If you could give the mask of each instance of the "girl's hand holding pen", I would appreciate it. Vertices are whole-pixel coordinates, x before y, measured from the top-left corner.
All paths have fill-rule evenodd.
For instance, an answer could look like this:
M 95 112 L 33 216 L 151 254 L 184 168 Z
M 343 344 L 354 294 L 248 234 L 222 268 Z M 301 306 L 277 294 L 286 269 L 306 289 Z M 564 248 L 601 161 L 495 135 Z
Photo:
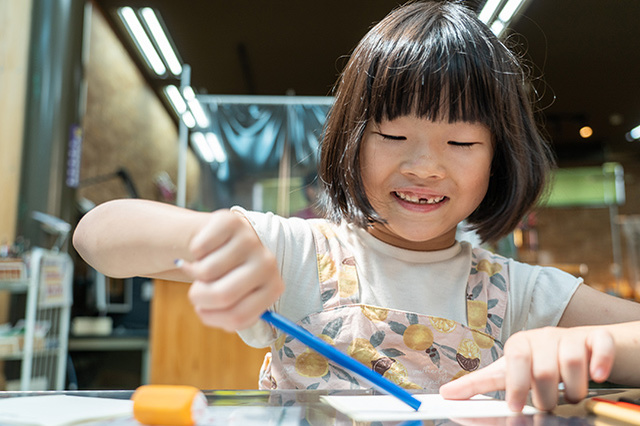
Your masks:
M 442 386 L 440 392 L 443 397 L 450 399 L 467 399 L 474 395 L 506 389 L 506 399 L 509 406 L 513 411 L 521 411 L 527 401 L 527 397 L 530 389 L 533 406 L 541 410 L 547 411 L 554 408 L 558 401 L 558 383 L 564 383 L 564 396 L 567 401 L 577 402 L 587 396 L 589 379 L 600 383 L 607 380 L 613 368 L 615 353 L 614 341 L 610 333 L 601 327 L 581 327 L 571 328 L 548 327 L 516 333 L 507 340 L 503 357 L 487 367 L 469 374 Z
M 177 261 L 176 264 L 182 272 L 193 279 L 189 294 L 189 298 L 202 322 L 207 325 L 224 329 L 230 332 L 250 327 L 259 320 L 261 314 L 275 302 L 284 290 L 284 285 L 278 269 L 275 257 L 261 242 L 251 226 L 244 217 L 228 210 L 220 210 L 211 213 L 209 222 L 191 239 L 189 250 L 193 261 Z

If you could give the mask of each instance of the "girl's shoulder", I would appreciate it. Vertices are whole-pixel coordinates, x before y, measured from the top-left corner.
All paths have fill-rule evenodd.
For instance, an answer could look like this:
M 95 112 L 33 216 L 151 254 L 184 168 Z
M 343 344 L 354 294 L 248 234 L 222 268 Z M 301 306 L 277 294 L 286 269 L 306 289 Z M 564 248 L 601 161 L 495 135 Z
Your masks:
M 254 225 L 265 226 L 280 226 L 292 228 L 301 228 L 299 227 L 309 228 L 314 224 L 325 224 L 330 225 L 330 222 L 324 219 L 318 218 L 311 218 L 311 219 L 292 216 L 291 217 L 287 217 L 271 212 L 264 212 L 252 210 L 249 210 L 239 206 L 233 206 L 231 210 L 245 217 L 251 223 Z
M 505 263 L 512 262 L 515 260 L 481 247 L 475 246 L 471 246 L 471 253 L 472 259 L 483 260 L 481 259 L 496 261 L 496 262 Z M 470 244 L 466 242 L 460 243 L 464 246 L 466 245 L 470 246 Z
M 288 246 L 292 248 L 306 246 L 313 243 L 316 228 L 321 227 L 328 230 L 327 233 L 335 229 L 333 224 L 323 219 L 305 219 L 297 217 L 285 217 L 269 212 L 260 212 L 247 210 L 241 207 L 235 206 L 231 210 L 241 215 L 249 222 L 264 244 L 271 249 Z
M 500 265 L 502 269 L 508 273 L 513 279 L 520 280 L 532 281 L 538 284 L 546 283 L 549 284 L 561 282 L 568 283 L 572 283 L 581 282 L 581 279 L 554 266 L 539 265 L 526 263 L 516 259 L 510 258 L 480 247 L 473 247 L 471 250 L 472 262 L 477 265 L 481 265 L 486 263 Z

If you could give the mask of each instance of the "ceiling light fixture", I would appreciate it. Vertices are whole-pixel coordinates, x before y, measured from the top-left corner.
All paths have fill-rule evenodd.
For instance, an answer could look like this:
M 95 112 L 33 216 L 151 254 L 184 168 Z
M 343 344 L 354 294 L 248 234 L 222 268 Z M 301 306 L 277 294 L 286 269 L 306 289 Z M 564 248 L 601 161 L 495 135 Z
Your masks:
M 219 163 L 224 163 L 227 159 L 226 153 L 221 144 L 216 134 L 212 132 L 206 132 L 206 138 L 207 142 L 213 153 L 214 159 L 216 161 Z
M 201 132 L 193 132 L 191 135 L 191 144 L 196 152 L 205 162 L 210 163 L 214 162 L 223 163 L 227 160 L 226 154 L 216 135 L 210 131 L 205 134 Z
M 197 126 L 202 129 L 208 128 L 210 124 L 209 116 L 197 99 L 194 91 L 190 86 L 186 86 L 181 93 L 177 86 L 173 85 L 169 85 L 164 87 L 163 91 L 166 97 L 177 116 L 182 118 L 187 127 L 192 128 Z
M 190 137 L 192 146 L 198 155 L 203 161 L 207 163 L 211 163 L 215 159 L 214 154 L 211 148 L 208 143 L 206 138 L 204 134 L 200 132 L 193 132 Z
M 158 12 L 151 8 L 147 7 L 140 9 L 136 12 L 133 8 L 127 6 L 118 9 L 117 13 L 142 56 L 149 67 L 157 76 L 164 77 L 167 73 L 167 68 L 173 76 L 180 76 L 183 70 L 183 66 L 166 30 L 162 20 Z
M 487 0 L 478 15 L 479 19 L 487 25 L 497 37 L 501 37 L 510 24 L 512 24 L 517 16 L 522 13 L 530 0 Z
M 127 30 L 141 53 L 147 64 L 157 75 L 161 76 L 166 73 L 166 68 L 163 62 L 133 9 L 130 7 L 124 7 L 117 10 Z
M 196 125 L 196 121 L 193 115 L 190 111 L 185 111 L 181 116 L 182 120 L 187 127 L 191 129 L 195 127 Z
M 163 92 L 171 105 L 178 116 L 181 116 L 187 109 L 187 105 L 178 88 L 174 85 L 164 86 Z
M 627 141 L 631 142 L 640 139 L 640 125 L 634 128 L 628 132 L 625 136 L 627 140 Z
M 154 41 L 161 55 L 172 74 L 176 76 L 180 75 L 182 71 L 182 65 L 166 32 L 158 17 L 158 15 L 151 7 L 147 7 L 140 9 L 140 14 Z
M 183 89 L 183 95 L 197 123 L 200 128 L 207 128 L 210 123 L 209 119 L 207 115 L 203 109 L 200 103 L 197 99 L 195 93 L 191 87 L 188 86 Z

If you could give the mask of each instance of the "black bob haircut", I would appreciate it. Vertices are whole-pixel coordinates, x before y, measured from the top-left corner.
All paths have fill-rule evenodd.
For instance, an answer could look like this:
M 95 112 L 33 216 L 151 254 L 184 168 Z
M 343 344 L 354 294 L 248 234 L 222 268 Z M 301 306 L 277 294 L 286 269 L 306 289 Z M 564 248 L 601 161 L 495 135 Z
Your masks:
M 319 175 L 324 185 L 323 201 L 327 218 L 335 222 L 346 220 L 364 228 L 375 222 L 384 223 L 367 199 L 361 177 L 360 153 L 362 137 L 367 123 L 409 115 L 435 120 L 475 122 L 487 125 L 493 137 L 494 153 L 488 190 L 482 202 L 466 220 L 484 242 L 495 242 L 514 230 L 524 215 L 532 209 L 545 189 L 548 173 L 554 163 L 552 154 L 534 119 L 532 87 L 519 58 L 498 39 L 477 17 L 475 13 L 458 2 L 446 1 L 410 2 L 396 9 L 371 29 L 354 50 L 335 87 L 335 100 L 326 122 L 320 156 Z

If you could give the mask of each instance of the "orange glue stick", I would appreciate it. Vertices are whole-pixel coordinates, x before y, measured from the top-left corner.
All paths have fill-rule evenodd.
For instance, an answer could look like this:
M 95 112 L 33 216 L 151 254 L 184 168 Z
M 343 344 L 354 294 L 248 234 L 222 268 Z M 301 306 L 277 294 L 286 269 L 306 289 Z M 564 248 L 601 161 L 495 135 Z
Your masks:
M 205 395 L 197 388 L 192 386 L 176 385 L 144 385 L 137 388 L 132 397 L 134 418 L 139 422 L 146 425 L 191 426 L 195 425 L 204 415 L 208 404 Z

